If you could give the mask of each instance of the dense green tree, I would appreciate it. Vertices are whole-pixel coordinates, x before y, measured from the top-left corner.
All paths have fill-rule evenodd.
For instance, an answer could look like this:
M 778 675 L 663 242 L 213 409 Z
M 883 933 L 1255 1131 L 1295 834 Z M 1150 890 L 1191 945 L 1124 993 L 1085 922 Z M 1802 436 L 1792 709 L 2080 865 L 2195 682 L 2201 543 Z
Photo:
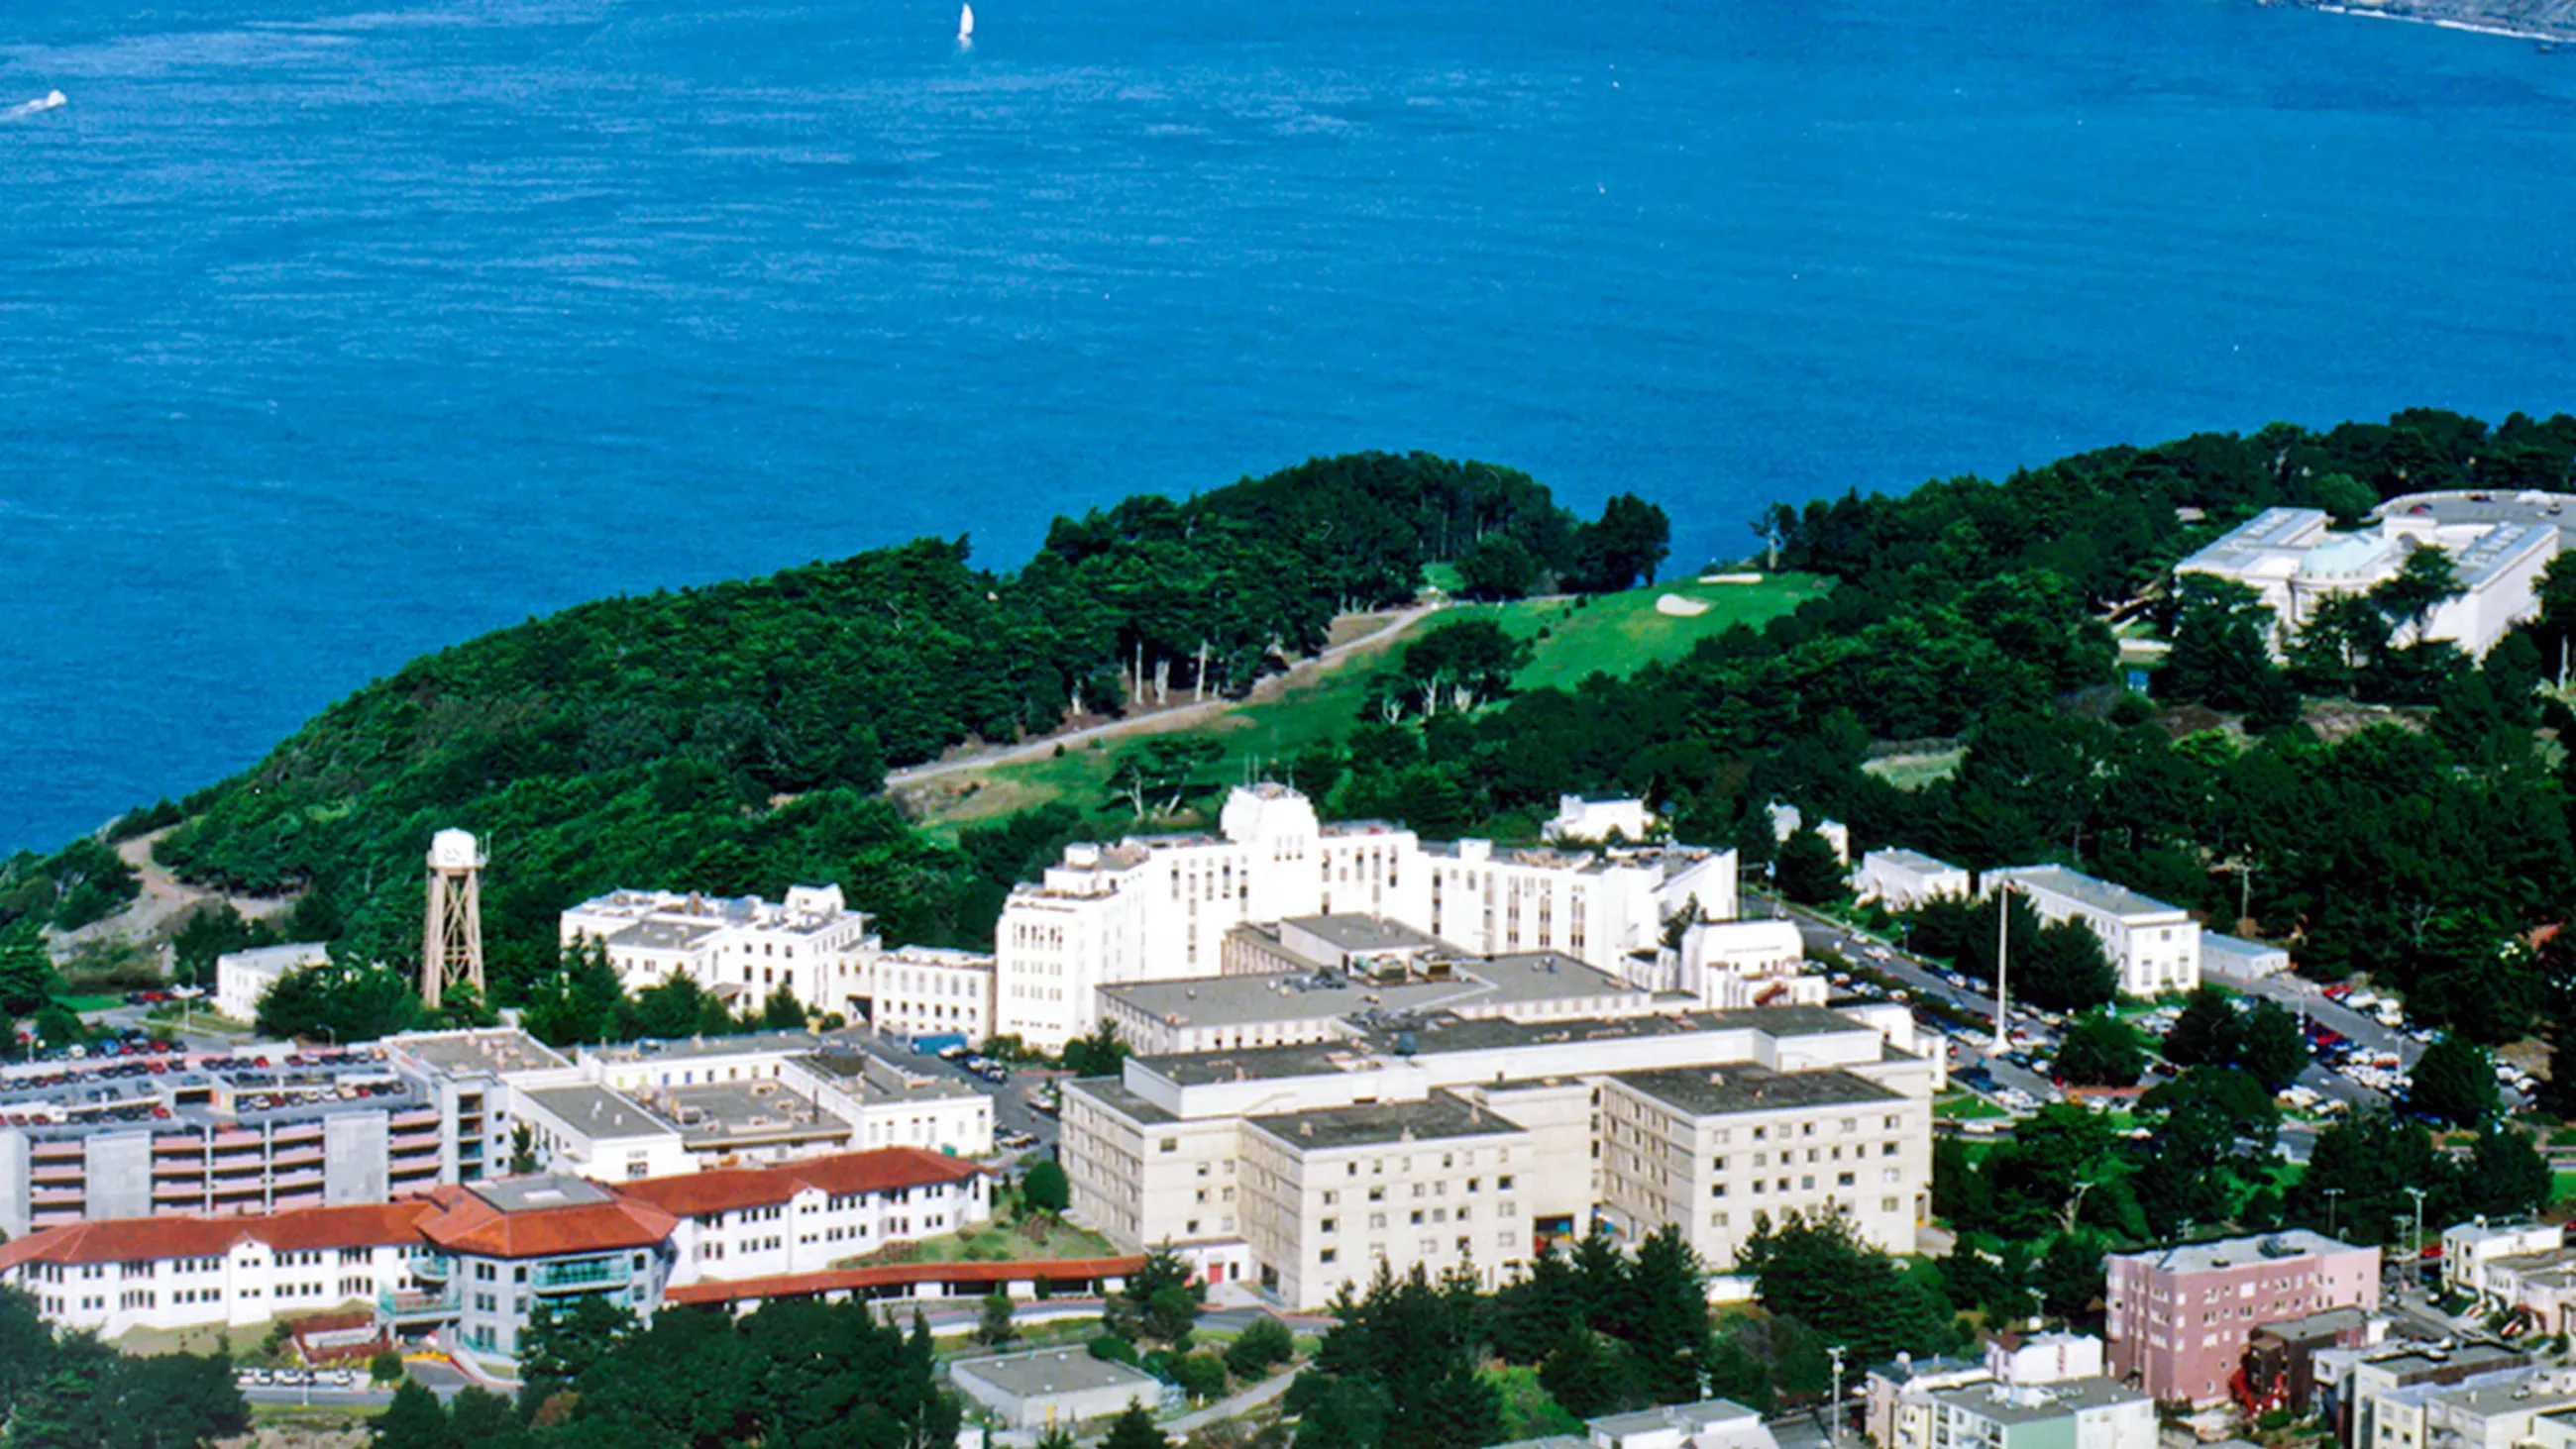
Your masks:
M 411 982 L 393 971 L 379 967 L 347 964 L 337 960 L 284 973 L 259 1000 L 257 1028 L 275 1038 L 326 1039 L 344 1044 L 376 1040 L 411 1028 L 420 1019 L 420 1003 Z
M 2035 1284 L 2046 1313 L 2073 1322 L 2088 1319 L 2107 1290 L 2103 1250 L 2095 1241 L 2076 1233 L 2064 1233 L 2051 1240 L 2036 1269 Z
M 1457 564 L 1460 595 L 1470 599 L 1493 602 L 1521 599 L 1540 588 L 1542 567 L 1538 558 L 1520 541 L 1506 534 L 1480 540 Z
M 87 1333 L 67 1336 L 47 1358 L 45 1369 L 16 1400 L 7 1426 L 10 1449 L 99 1449 L 115 1431 L 116 1379 L 120 1365 L 118 1353 Z
M 2237 1012 L 2226 990 L 2206 983 L 2191 990 L 2163 1042 L 2163 1055 L 2179 1067 L 2228 1063 Z
M 1637 1391 L 1649 1402 L 1660 1404 L 1687 1403 L 1699 1399 L 1714 1350 L 1704 1270 L 1681 1227 L 1666 1223 L 1641 1240 L 1628 1275 L 1626 1336 Z
M 1828 905 L 1849 898 L 1848 870 L 1830 842 L 1810 826 L 1803 825 L 1782 842 L 1774 862 L 1775 882 L 1782 895 L 1802 905 Z
M 414 1381 L 403 1382 L 395 1389 L 391 1403 L 368 1427 L 373 1449 L 463 1449 L 453 1431 L 446 1408 L 433 1392 Z
M 24 923 L 0 930 L 0 1012 L 12 1018 L 24 1019 L 49 1002 L 53 993 L 60 988 L 60 980 L 34 924 Z
M 637 1323 L 632 1311 L 601 1294 L 578 1294 L 568 1298 L 538 1299 L 519 1342 L 520 1402 L 523 1412 L 531 1412 L 551 1395 L 574 1384 L 617 1353 L 619 1346 L 636 1333 Z
M 2465 1211 L 2499 1219 L 2528 1217 L 2549 1206 L 2555 1181 L 2549 1164 L 2535 1146 L 2530 1135 L 2499 1125 L 2490 1125 L 2481 1132 L 2460 1177 L 2461 1205 Z
M 1226 1367 L 1235 1377 L 1250 1382 L 1267 1376 L 1271 1370 L 1291 1361 L 1295 1353 L 1294 1334 L 1282 1320 L 1262 1313 L 1252 1319 L 1227 1349 L 1225 1357 Z
M 2312 1060 L 2311 1048 L 2296 1018 L 2275 1003 L 2262 1000 L 2237 1017 L 2231 1025 L 2230 1062 L 2276 1093 L 2294 1083 Z
M 802 1031 L 808 1027 L 808 1016 L 805 1007 L 788 985 L 781 983 L 764 1000 L 760 1015 L 760 1026 L 773 1031 Z
M 1539 1369 L 1539 1383 L 1565 1409 L 1577 1417 L 1587 1419 L 1620 1410 L 1627 1405 L 1635 1391 L 1629 1377 L 1627 1351 L 1585 1327 L 1578 1327 L 1566 1336 L 1545 1359 Z
M 2407 1188 L 2424 1189 L 2426 1221 L 2449 1223 L 2462 1212 L 2457 1170 L 2437 1149 L 2429 1132 L 2419 1123 L 2397 1121 L 2385 1112 L 2373 1111 L 2328 1126 L 2318 1134 L 2306 1172 L 2291 1186 L 2284 1209 L 2288 1221 L 2353 1242 L 2385 1245 L 2394 1241 L 2393 1224 L 2411 1221 L 2414 1205 Z
M 2427 544 L 2410 551 L 2394 575 L 2371 590 L 2368 598 L 2394 624 L 2409 627 L 2420 640 L 2427 619 L 2438 606 L 2466 592 L 2455 562 L 2443 547 Z
M 1205 1403 L 1222 1396 L 1228 1384 L 1229 1374 L 1225 1359 L 1213 1352 L 1202 1351 L 1175 1356 L 1170 1360 L 1168 1371 L 1172 1380 L 1194 1402 Z
M 1082 1077 L 1118 1075 L 1131 1050 L 1119 1036 L 1115 1023 L 1103 1019 L 1089 1035 L 1068 1041 L 1062 1052 L 1062 1064 L 1073 1075 Z
M 1566 582 L 1576 592 L 1601 593 L 1622 591 L 1639 583 L 1651 584 L 1669 551 L 1670 525 L 1663 509 L 1625 492 L 1609 499 L 1598 522 L 1582 526 L 1576 538 L 1577 561 Z
M 1188 1265 L 1168 1249 L 1150 1250 L 1138 1270 L 1127 1277 L 1120 1291 L 1111 1298 L 1104 1316 L 1110 1329 L 1138 1341 L 1185 1346 L 1194 1322 L 1199 1300 Z
M 2247 711 L 2274 706 L 2285 685 L 2269 654 L 2274 615 L 2252 588 L 2234 581 L 2195 573 L 2178 575 L 2179 604 L 2171 650 L 2159 679 L 2159 692 L 2174 698 L 2201 701 L 2219 709 Z
M 1760 1223 L 1739 1249 L 1737 1270 L 1754 1276 L 1759 1301 L 1771 1313 L 1796 1319 L 1827 1342 L 1844 1344 L 1860 1362 L 1880 1362 L 1903 1352 L 1929 1354 L 1947 1346 L 1950 1309 L 1934 1284 L 1907 1274 L 1890 1256 L 1856 1238 L 1849 1219 L 1834 1210 L 1808 1216 L 1792 1211 L 1776 1223 Z
M 1493 1347 L 1498 1356 L 1511 1363 L 1532 1364 L 1545 1360 L 1576 1328 L 1589 1322 L 1585 1284 L 1563 1254 L 1547 1251 L 1536 1256 L 1523 1271 L 1517 1273 L 1496 1292 L 1491 1329 Z M 1613 1247 L 1613 1271 L 1617 1271 Z
M 228 901 L 197 910 L 187 916 L 171 940 L 174 979 L 183 984 L 211 990 L 215 985 L 216 959 L 225 954 L 276 943 L 275 932 L 264 923 L 247 920 Z
M 2478 1126 L 2490 1120 L 2498 1110 L 2500 1098 L 2489 1053 L 2468 1040 L 2446 1033 L 2429 1045 L 2409 1073 L 2408 1106 L 2454 1126 Z
M 998 1284 L 982 1298 L 975 1338 L 988 1347 L 1006 1344 L 1017 1337 L 1014 1302 L 1005 1285 Z
M 2115 1014 L 2098 1010 L 2076 1020 L 2067 1029 L 2053 1063 L 2053 1075 L 2066 1082 L 2084 1086 L 2126 1087 L 2134 1085 L 2145 1068 L 2148 1053 L 2140 1034 Z
M 1032 1164 L 1023 1175 L 1020 1186 L 1023 1200 L 1027 1207 L 1037 1212 L 1062 1213 L 1070 1206 L 1070 1183 L 1064 1168 L 1056 1161 L 1049 1157 Z

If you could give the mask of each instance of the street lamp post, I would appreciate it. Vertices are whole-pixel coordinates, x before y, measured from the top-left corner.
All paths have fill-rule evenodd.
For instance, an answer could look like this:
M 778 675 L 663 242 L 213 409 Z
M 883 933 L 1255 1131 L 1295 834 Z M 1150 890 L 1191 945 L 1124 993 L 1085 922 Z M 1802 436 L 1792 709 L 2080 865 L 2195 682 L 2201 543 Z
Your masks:
M 1831 1408 L 1831 1439 L 1835 1449 L 1839 1449 L 1842 1441 L 1842 1384 L 1845 1349 L 1839 1344 L 1829 1346 L 1827 1350 L 1831 1361 L 1833 1384 Z
M 2327 1198 L 2329 1205 L 2329 1237 L 2335 1237 L 2337 1233 L 2336 1210 L 2339 1204 L 2338 1199 L 2347 1192 L 2344 1188 L 2330 1187 L 2323 1190 L 2323 1195 Z
M 2414 1259 L 2411 1276 L 2418 1290 L 2422 1290 L 2422 1254 L 2423 1208 L 2427 1191 L 2418 1187 L 2409 1186 L 2402 1189 L 2413 1199 L 2414 1213 L 2412 1248 Z

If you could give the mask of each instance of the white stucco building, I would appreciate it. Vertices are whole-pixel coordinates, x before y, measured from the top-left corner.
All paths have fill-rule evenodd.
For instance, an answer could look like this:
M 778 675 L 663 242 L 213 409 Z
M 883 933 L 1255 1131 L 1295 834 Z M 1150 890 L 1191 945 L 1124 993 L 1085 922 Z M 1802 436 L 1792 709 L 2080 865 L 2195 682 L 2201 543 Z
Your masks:
M 1910 911 L 1937 896 L 1968 897 L 1972 892 L 1972 880 L 1965 869 L 1920 852 L 1898 847 L 1865 852 L 1856 870 L 1853 882 L 1856 898 L 1863 903 L 1875 902 L 1894 912 Z
M 256 1020 L 259 1003 L 286 973 L 328 963 L 326 943 L 291 943 L 222 954 L 216 959 L 215 1011 L 236 1022 L 250 1023 Z
M 2199 984 L 2201 968 L 2201 926 L 2183 910 L 2130 889 L 2056 865 L 2009 868 L 1988 872 L 1983 883 L 1988 894 L 2007 885 L 2024 896 L 2044 922 L 2079 921 L 2096 935 L 2117 972 L 2121 993 L 2144 998 L 2188 991 Z
M 2392 514 L 2356 532 L 2334 532 L 2330 515 L 2317 509 L 2278 507 L 2266 509 L 2176 565 L 2176 575 L 2195 574 L 2230 580 L 2251 587 L 2274 613 L 2276 648 L 2286 645 L 2313 617 L 2318 601 L 2334 596 L 2366 593 L 2398 574 L 2409 554 L 2428 545 L 2444 548 L 2452 557 L 2464 593 L 2434 609 L 2426 620 L 2425 638 L 2452 641 L 2470 655 L 2482 655 L 2516 623 L 2534 614 L 2534 584 L 2559 547 L 2559 530 L 2544 521 L 2443 521 L 2438 512 Z M 2413 642 L 2413 625 L 2404 624 L 2395 637 L 2400 644 Z
M 1631 845 L 1645 842 L 1659 823 L 1644 801 L 1635 798 L 1572 794 L 1560 796 L 1558 813 L 1547 822 L 1542 832 L 1549 841 L 1598 844 L 1614 837 Z
M 1375 914 L 1482 957 L 1553 951 L 1616 975 L 1629 952 L 1656 946 L 1663 920 L 1695 901 L 1703 917 L 1728 920 L 1738 913 L 1734 853 L 1673 847 L 1629 851 L 1500 849 L 1485 841 L 1423 843 L 1410 831 L 1379 823 L 1322 824 L 1302 794 L 1265 783 L 1231 791 L 1215 833 L 1131 837 L 1112 845 L 1076 844 L 1038 881 L 1013 890 L 996 931 L 995 1029 L 1052 1050 L 1098 1021 L 1097 991 L 1104 986 L 1216 974 L 1224 969 L 1227 935 L 1240 925 L 1302 917 Z

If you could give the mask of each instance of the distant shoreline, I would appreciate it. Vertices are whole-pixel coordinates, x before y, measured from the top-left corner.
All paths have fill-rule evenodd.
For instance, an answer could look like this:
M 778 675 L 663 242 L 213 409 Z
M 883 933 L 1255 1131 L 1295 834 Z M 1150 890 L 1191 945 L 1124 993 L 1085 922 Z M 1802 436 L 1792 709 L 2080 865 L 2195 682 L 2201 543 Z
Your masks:
M 2333 14 L 2420 24 L 2451 30 L 2552 44 L 2576 41 L 2576 26 L 2565 29 L 2536 29 L 2506 21 L 2421 13 L 2411 10 L 2356 4 L 2331 3 L 2327 0 L 2306 0 L 2307 8 Z

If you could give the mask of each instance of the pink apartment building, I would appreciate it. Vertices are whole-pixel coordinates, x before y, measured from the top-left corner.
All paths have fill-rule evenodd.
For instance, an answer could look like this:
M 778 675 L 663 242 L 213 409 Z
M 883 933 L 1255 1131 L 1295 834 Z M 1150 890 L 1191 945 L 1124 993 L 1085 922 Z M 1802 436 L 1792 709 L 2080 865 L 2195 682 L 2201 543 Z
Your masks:
M 2202 1407 L 2222 1401 L 2255 1328 L 2341 1306 L 2373 1310 L 2379 1305 L 2380 1249 L 2350 1246 L 2309 1231 L 2299 1230 L 2107 1257 L 2107 1338 L 2113 1375 L 2130 1378 L 2159 1403 L 2181 1401 Z

